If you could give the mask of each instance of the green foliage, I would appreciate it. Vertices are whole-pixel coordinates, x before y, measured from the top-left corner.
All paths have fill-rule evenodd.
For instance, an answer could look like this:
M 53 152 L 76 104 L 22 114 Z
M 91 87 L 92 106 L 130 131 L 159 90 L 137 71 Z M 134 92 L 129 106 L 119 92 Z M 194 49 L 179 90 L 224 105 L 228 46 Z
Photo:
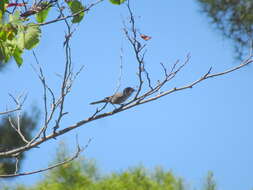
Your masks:
M 9 0 L 0 0 L 0 69 L 3 68 L 3 64 L 8 62 L 13 59 L 14 59 L 18 66 L 21 66 L 23 62 L 22 55 L 25 49 L 30 50 L 34 48 L 38 45 L 40 41 L 41 31 L 38 24 L 45 22 L 48 16 L 49 12 L 55 8 L 54 1 L 49 1 L 45 0 L 41 1 L 37 4 L 32 4 L 27 2 L 26 8 L 18 3 L 10 3 L 13 5 L 9 6 Z M 65 0 L 61 5 L 59 8 L 64 12 L 67 5 L 69 8 L 67 12 L 68 16 L 73 16 L 72 23 L 79 23 L 83 20 L 85 13 L 85 6 L 78 0 Z M 111 3 L 119 5 L 123 3 L 126 0 L 110 0 Z M 13 12 L 9 10 L 7 11 L 8 8 L 15 7 L 11 10 L 17 10 L 15 6 L 19 6 L 19 10 L 21 10 L 22 14 L 18 11 Z M 37 23 L 34 23 L 34 19 L 28 18 L 35 16 Z
M 0 151 L 5 151 L 10 150 L 14 148 L 16 148 L 25 144 L 24 142 L 17 133 L 11 126 L 8 117 L 4 117 L 1 119 L 0 126 L 0 137 L 1 135 L 0 142 Z M 20 119 L 20 126 L 22 134 L 27 138 L 25 139 L 30 139 L 31 137 L 32 132 L 35 128 L 37 124 L 38 120 L 38 116 L 39 114 L 38 110 L 34 109 L 33 110 L 33 114 L 29 115 L 26 113 L 23 114 Z M 14 173 L 15 169 L 15 159 L 13 158 L 0 157 L 0 174 L 9 174 Z M 21 154 L 19 164 L 22 164 L 22 160 L 24 159 L 24 154 Z M 16 123 L 16 118 L 12 117 L 12 120 L 15 125 Z
M 225 36 L 231 39 L 235 42 L 235 47 L 239 57 L 242 57 L 243 53 L 243 49 L 246 47 L 248 49 L 250 44 L 248 43 L 252 40 L 253 32 L 253 0 L 197 0 L 200 4 L 202 8 L 202 11 L 206 13 L 214 24 L 216 25 L 219 30 L 221 30 L 224 35 Z
M 68 5 L 70 9 L 72 14 L 78 14 L 74 16 L 72 20 L 72 23 L 78 23 L 83 19 L 84 15 L 84 11 L 85 7 L 82 5 L 80 1 L 76 0 L 71 0 L 73 1 L 69 1 L 68 4 Z
M 217 187 L 216 182 L 215 182 L 213 173 L 210 171 L 209 171 L 207 176 L 206 179 L 203 190 L 217 190 Z
M 50 10 L 50 8 L 47 2 L 42 2 L 42 6 L 48 6 L 48 8 L 46 8 L 36 14 L 36 20 L 38 23 L 42 23 L 45 22 L 46 19 Z
M 73 161 L 49 171 L 46 175 L 44 179 L 31 187 L 17 187 L 13 189 L 20 190 L 17 188 L 25 188 L 21 190 L 90 190 L 155 190 L 184 190 L 184 186 L 182 180 L 176 177 L 170 172 L 165 171 L 161 169 L 156 169 L 152 172 L 148 172 L 145 168 L 141 166 L 129 169 L 125 171 L 114 173 L 104 176 L 99 175 L 99 172 L 94 161 L 83 158 L 79 158 L 78 160 Z M 68 158 L 68 151 L 64 145 L 65 144 L 61 144 L 58 151 L 56 156 L 55 163 L 63 161 Z M 180 187 L 181 189 L 177 188 Z
M 84 162 L 80 160 L 79 161 L 75 161 L 50 172 L 44 180 L 38 184 L 33 187 L 32 186 L 32 190 L 44 190 L 48 189 L 53 190 L 107 190 L 123 190 L 121 189 L 129 190 L 133 189 L 140 190 L 178 190 L 179 183 L 182 184 L 182 181 L 177 179 L 171 172 L 164 172 L 162 179 L 158 182 L 152 178 L 152 174 L 150 174 L 142 167 L 138 167 L 128 170 L 124 172 L 116 173 L 111 174 L 111 175 L 98 178 L 93 175 L 95 173 L 89 173 L 89 170 L 85 170 L 86 166 L 93 163 L 88 161 Z M 95 167 L 92 164 L 91 167 Z M 90 168 L 90 166 L 87 167 Z
M 19 39 L 18 43 L 19 47 L 24 48 L 29 50 L 33 49 L 36 45 L 38 45 L 41 33 L 41 31 L 38 25 L 31 24 L 24 26 L 23 31 L 22 30 L 19 34 Z
M 171 172 L 167 172 L 160 170 L 160 174 L 161 174 L 162 171 L 162 175 L 158 175 L 156 170 L 152 172 L 148 172 L 144 167 L 135 167 L 137 168 L 130 169 L 124 172 L 119 173 L 115 173 L 108 177 L 104 179 L 99 183 L 97 183 L 97 189 L 116 190 L 128 189 L 149 190 L 165 190 L 163 189 L 170 190 L 176 190 L 178 185 L 178 180 Z M 156 175 L 156 178 L 152 177 Z
M 36 25 L 31 23 L 29 24 L 23 24 L 23 23 L 20 19 L 20 14 L 17 10 L 14 14 L 10 14 L 9 17 L 8 22 L 1 24 L 0 25 L 0 64 L 9 62 L 12 57 L 13 57 L 19 67 L 23 64 L 22 54 L 25 48 L 26 49 L 30 50 L 33 48 L 39 43 L 41 31 L 39 27 L 39 26 Z
M 19 49 L 18 46 L 16 46 L 14 52 L 13 51 L 13 56 L 18 66 L 21 66 L 23 62 L 22 55 L 23 52 L 22 49 Z
M 127 0 L 111 0 L 109 1 L 113 4 L 119 5 L 125 2 Z
M 0 184 L 0 189 L 11 190 L 186 190 L 183 179 L 176 177 L 173 173 L 169 171 L 165 171 L 162 167 L 157 167 L 153 170 L 149 171 L 142 166 L 127 169 L 127 170 L 119 172 L 114 172 L 108 175 L 101 176 L 95 162 L 79 156 L 79 159 L 73 161 L 49 171 L 41 181 L 29 187 L 25 186 L 19 185 L 15 187 L 11 186 L 6 186 Z M 55 160 L 52 164 L 61 162 L 69 158 L 69 152 L 64 143 L 61 143 L 57 152 Z M 212 172 L 209 172 L 205 181 L 203 188 L 203 190 L 217 190 L 216 182 L 214 180 Z
M 0 22 L 3 18 L 3 16 L 6 10 L 6 5 L 7 5 L 9 1 L 7 0 L 1 0 L 0 3 Z

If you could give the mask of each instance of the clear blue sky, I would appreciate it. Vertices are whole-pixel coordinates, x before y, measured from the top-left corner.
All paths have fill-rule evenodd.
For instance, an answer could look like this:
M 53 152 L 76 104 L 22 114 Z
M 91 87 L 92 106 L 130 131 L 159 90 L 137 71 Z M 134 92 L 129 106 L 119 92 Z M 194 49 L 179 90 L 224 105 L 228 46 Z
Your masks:
M 78 133 L 81 145 L 85 145 L 89 138 L 94 139 L 83 155 L 89 158 L 94 158 L 103 172 L 117 171 L 141 164 L 149 168 L 159 165 L 174 172 L 177 176 L 183 177 L 192 188 L 201 186 L 203 179 L 209 170 L 213 170 L 219 189 L 228 190 L 249 189 L 253 188 L 252 174 L 253 168 L 253 156 L 252 152 L 253 142 L 253 123 L 252 110 L 253 106 L 252 73 L 252 65 L 231 74 L 217 78 L 205 81 L 192 89 L 179 92 L 163 98 L 157 101 L 140 106 L 116 115 L 93 122 L 81 127 L 58 139 L 63 140 L 72 148 L 75 144 L 74 134 Z M 159 62 L 170 65 L 178 59 L 183 60 L 187 53 L 191 52 L 192 57 L 189 64 L 168 87 L 173 87 L 188 83 L 198 78 L 212 66 L 214 71 L 219 72 L 239 64 L 234 58 L 233 43 L 225 39 L 208 23 L 208 19 L 200 12 L 200 8 L 194 0 L 148 1 L 132 1 L 135 15 L 140 16 L 137 20 L 140 31 L 153 37 L 148 43 L 148 51 L 146 59 L 146 63 L 152 78 L 157 80 L 162 73 Z M 136 69 L 137 65 L 133 58 L 133 54 L 122 32 L 122 18 L 127 16 L 125 6 L 114 6 L 106 1 L 90 11 L 80 25 L 72 41 L 73 61 L 76 69 L 85 64 L 85 69 L 77 80 L 70 95 L 67 99 L 66 111 L 70 112 L 62 124 L 63 127 L 85 118 L 95 110 L 96 106 L 89 105 L 90 102 L 111 94 L 115 88 L 119 74 L 120 48 L 124 48 L 123 78 L 122 87 L 137 85 Z M 42 106 L 42 88 L 30 65 L 35 63 L 31 52 L 27 52 L 24 58 L 24 64 L 19 70 L 13 62 L 0 76 L 3 86 L 0 96 L 2 109 L 9 102 L 8 91 L 16 95 L 23 90 L 30 92 L 25 106 L 27 111 L 33 103 Z M 62 72 L 64 61 L 62 42 L 64 38 L 64 26 L 59 23 L 54 25 L 43 27 L 42 43 L 35 49 L 44 68 L 50 84 L 53 88 L 58 89 L 59 80 L 55 74 Z M 27 154 L 27 158 L 24 162 L 24 171 L 46 167 L 53 158 L 59 141 L 52 140 Z M 32 184 L 42 178 L 41 174 L 17 178 L 14 182 Z

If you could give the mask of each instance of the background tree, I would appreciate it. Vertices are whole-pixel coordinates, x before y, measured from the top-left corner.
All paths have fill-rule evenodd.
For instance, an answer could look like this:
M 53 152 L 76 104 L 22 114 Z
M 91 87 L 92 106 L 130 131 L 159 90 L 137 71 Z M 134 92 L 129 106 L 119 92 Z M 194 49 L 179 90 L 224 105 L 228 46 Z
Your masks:
M 226 37 L 233 40 L 235 43 L 235 49 L 238 57 L 242 59 L 248 52 L 250 46 L 250 42 L 253 38 L 253 0 L 197 0 L 199 3 L 203 12 L 207 14 L 211 21 L 222 33 Z
M 49 171 L 42 180 L 31 186 L 17 185 L 16 187 L 7 185 L 1 185 L 6 190 L 10 189 L 21 190 L 47 190 L 45 189 L 55 190 L 120 190 L 124 189 L 129 190 L 133 189 L 144 190 L 180 190 L 193 189 L 186 185 L 183 179 L 174 175 L 171 171 L 166 171 L 161 167 L 157 167 L 153 170 L 149 170 L 142 166 L 134 167 L 128 169 L 124 171 L 116 172 L 111 173 L 106 175 L 102 175 L 94 160 L 88 159 L 83 157 L 79 157 L 78 159 L 72 162 Z M 65 145 L 62 143 L 58 150 L 55 160 L 55 163 L 66 160 L 69 156 L 68 157 L 69 152 Z M 212 172 L 209 172 L 204 182 L 203 190 L 217 190 L 216 185 Z
M 213 172 L 209 171 L 205 181 L 203 190 L 217 190 L 217 186 L 216 181 L 215 181 Z
M 2 117 L 0 123 L 0 152 L 8 151 L 9 150 L 20 147 L 25 145 L 25 143 L 18 133 L 17 131 L 19 127 L 21 132 L 24 135 L 25 139 L 31 139 L 32 135 L 32 133 L 36 127 L 38 123 L 39 118 L 39 114 L 38 109 L 34 107 L 32 110 L 32 114 L 29 115 L 29 114 L 25 112 L 17 117 L 15 115 Z M 6 158 L 2 157 L 1 159 L 0 157 L 0 174 L 9 174 L 17 172 L 16 169 L 16 159 L 15 157 L 11 158 Z M 17 168 L 21 168 L 22 161 L 23 161 L 25 157 L 25 153 L 23 153 L 19 155 L 19 163 L 18 161 L 19 167 Z M 21 121 L 16 121 L 19 120 Z
M 24 190 L 32 189 L 43 190 L 49 189 L 52 190 L 78 190 L 87 189 L 100 190 L 98 189 L 111 190 L 133 189 L 146 190 L 148 189 L 153 190 L 162 190 L 166 189 L 173 190 L 179 190 L 185 189 L 181 178 L 176 178 L 172 172 L 165 171 L 160 167 L 155 170 L 151 172 L 141 166 L 128 169 L 130 170 L 110 174 L 105 176 L 99 174 L 99 170 L 95 164 L 94 160 L 90 160 L 86 158 L 79 157 L 79 159 L 72 162 L 49 171 L 45 176 L 45 178 L 36 184 L 31 187 L 20 186 L 18 185 L 15 190 L 23 189 Z M 64 144 L 61 144 L 56 157 L 55 162 L 63 161 L 67 159 L 69 153 Z M 11 186 L 5 186 L 6 189 L 11 188 Z
M 5 65 L 1 63 L 0 64 L 0 72 L 4 69 L 6 65 Z

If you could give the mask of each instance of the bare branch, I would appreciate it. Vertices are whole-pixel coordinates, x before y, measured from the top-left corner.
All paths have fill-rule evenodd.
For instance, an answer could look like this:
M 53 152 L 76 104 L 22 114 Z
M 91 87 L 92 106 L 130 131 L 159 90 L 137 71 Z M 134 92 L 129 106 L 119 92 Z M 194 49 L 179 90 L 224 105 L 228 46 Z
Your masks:
M 77 148 L 76 153 L 71 157 L 67 159 L 66 160 L 53 165 L 43 169 L 36 170 L 29 172 L 17 173 L 18 163 L 18 159 L 16 162 L 16 170 L 14 174 L 2 175 L 0 175 L 0 178 L 7 178 L 20 176 L 29 175 L 42 172 L 53 169 L 54 168 L 55 168 L 70 162 L 79 157 L 80 153 L 86 149 L 89 145 L 91 141 L 91 139 L 90 138 L 87 144 L 86 144 L 84 148 L 80 148 L 80 146 L 79 146 L 77 137 L 76 136 L 76 140 Z
M 11 110 L 3 111 L 5 112 L 0 112 L 0 115 L 4 115 L 8 114 L 21 110 L 21 107 L 19 106 L 16 108 Z
M 72 63 L 71 54 L 71 50 L 69 42 L 72 35 L 74 31 L 71 31 L 71 27 L 67 20 L 64 20 L 65 23 L 67 27 L 67 33 L 65 36 L 65 43 L 64 41 L 65 49 L 65 54 L 66 58 L 65 67 L 62 84 L 61 87 L 61 95 L 60 108 L 59 115 L 56 121 L 56 123 L 54 127 L 54 134 L 59 127 L 60 122 L 63 116 L 65 115 L 63 111 L 65 98 L 68 93 L 70 89 L 71 84 L 70 86 L 71 81 L 69 81 L 70 78 L 72 74 Z M 62 11 L 61 10 L 61 15 L 64 16 Z M 69 82 L 69 86 L 68 84 Z
M 29 142 L 22 133 L 21 131 L 20 124 L 20 114 L 18 114 L 17 117 L 17 123 L 18 127 L 17 128 L 12 120 L 11 116 L 8 117 L 9 122 L 11 126 L 18 134 L 25 143 L 29 143 Z
M 114 92 L 114 94 L 117 93 L 121 85 L 122 78 L 123 72 L 123 49 L 121 46 L 120 55 L 120 63 L 119 74 L 117 82 L 116 88 Z
M 151 80 L 149 74 L 145 68 L 144 71 L 144 72 L 148 81 L 148 85 L 151 90 L 153 90 L 153 88 L 151 84 Z
M 227 70 L 228 71 L 220 72 L 221 73 L 210 74 L 211 70 L 211 68 L 209 69 L 207 73 L 206 73 L 201 77 L 197 80 L 185 86 L 177 88 L 177 87 L 174 88 L 170 90 L 164 92 L 158 95 L 145 100 L 139 102 L 139 104 L 147 103 L 148 102 L 153 101 L 166 95 L 173 93 L 177 91 L 185 90 L 186 89 L 191 88 L 201 82 L 207 79 L 219 76 L 225 75 L 232 72 L 242 68 L 252 63 L 253 61 L 252 59 L 248 59 L 238 66 Z M 134 104 L 128 107 L 129 108 L 134 106 L 134 105 Z
M 15 168 L 15 173 L 13 174 L 17 174 L 17 173 L 19 169 L 19 160 L 18 156 L 14 159 L 16 159 Z
M 252 57 L 251 57 L 238 66 L 231 68 L 226 71 L 213 74 L 210 74 L 210 70 L 197 80 L 187 85 L 180 87 L 176 87 L 164 92 L 149 98 L 145 99 L 143 99 L 147 97 L 140 96 L 140 101 L 137 97 L 137 100 L 134 99 L 128 103 L 118 109 L 115 109 L 112 111 L 104 113 L 92 115 L 92 116 L 87 118 L 67 127 L 49 135 L 44 138 L 25 146 L 15 149 L 4 152 L 0 152 L 0 156 L 10 156 L 20 152 L 26 151 L 41 144 L 46 141 L 52 139 L 56 137 L 64 134 L 72 130 L 88 123 L 95 120 L 111 116 L 119 112 L 121 112 L 136 106 L 139 105 L 158 99 L 164 96 L 175 92 L 184 90 L 190 88 L 191 88 L 201 82 L 210 78 L 221 76 L 232 72 L 240 69 L 252 63 L 253 62 Z
M 33 55 L 39 68 L 39 75 L 38 75 L 42 83 L 43 87 L 43 94 L 44 110 L 44 127 L 42 133 L 43 131 L 44 138 L 46 135 L 47 124 L 48 116 L 48 110 L 47 106 L 48 102 L 47 97 L 47 89 L 51 89 L 47 87 L 46 81 L 44 76 L 43 71 L 40 65 L 36 55 L 34 51 L 33 50 Z M 52 96 L 54 100 L 54 95 L 52 92 Z
M 10 109 L 5 110 L 7 111 L 1 112 L 0 111 L 0 115 L 4 115 L 16 112 L 16 111 L 20 111 L 21 110 L 24 103 L 27 97 L 28 96 L 24 93 L 22 93 L 16 98 L 11 94 L 9 92 L 9 95 L 16 105 L 16 108 L 8 110 Z
M 143 87 L 144 80 L 142 75 L 144 72 L 147 82 L 148 82 L 148 86 L 150 89 L 154 89 L 153 88 L 151 84 L 151 80 L 150 75 L 145 67 L 145 65 L 144 58 L 147 51 L 143 49 L 146 47 L 146 44 L 143 45 L 139 40 L 139 36 L 141 36 L 141 35 L 136 27 L 135 20 L 133 13 L 130 6 L 130 1 L 128 0 L 126 4 L 128 12 L 130 16 L 130 27 L 129 27 L 123 22 L 124 27 L 123 30 L 125 34 L 126 37 L 132 46 L 132 47 L 134 51 L 135 57 L 138 64 L 138 70 L 137 74 L 138 80 L 139 85 L 138 83 L 137 91 L 135 95 L 135 99 L 138 97 Z

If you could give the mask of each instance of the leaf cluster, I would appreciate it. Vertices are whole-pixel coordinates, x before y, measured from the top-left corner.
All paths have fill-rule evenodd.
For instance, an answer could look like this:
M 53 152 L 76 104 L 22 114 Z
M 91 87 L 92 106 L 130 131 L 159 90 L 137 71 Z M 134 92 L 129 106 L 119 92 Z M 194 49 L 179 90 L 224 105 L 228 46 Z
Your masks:
M 32 4 L 24 3 L 20 3 L 18 0 L 14 3 L 10 3 L 9 0 L 1 0 L 0 3 L 0 65 L 9 62 L 13 57 L 18 66 L 21 66 L 23 62 L 22 55 L 25 49 L 30 50 L 34 48 L 39 44 L 41 35 L 41 31 L 40 26 L 44 24 L 50 12 L 59 12 L 60 15 L 57 17 L 52 19 L 50 23 L 54 23 L 58 20 L 64 20 L 65 14 L 69 15 L 65 18 L 72 18 L 71 22 L 74 24 L 79 23 L 83 20 L 86 8 L 80 0 L 66 0 L 68 1 L 60 0 L 42 0 L 37 3 Z M 110 0 L 110 3 L 120 5 L 126 0 Z M 21 12 L 17 11 L 18 6 Z
M 0 23 L 0 64 L 6 63 L 10 61 L 11 58 L 15 58 L 14 59 L 19 67 L 23 62 L 22 55 L 25 49 L 30 50 L 34 48 L 39 42 L 40 37 L 41 33 L 39 26 L 35 25 L 32 23 L 24 24 L 20 19 L 20 15 L 19 11 L 16 11 L 15 13 L 8 15 L 8 18 Z

